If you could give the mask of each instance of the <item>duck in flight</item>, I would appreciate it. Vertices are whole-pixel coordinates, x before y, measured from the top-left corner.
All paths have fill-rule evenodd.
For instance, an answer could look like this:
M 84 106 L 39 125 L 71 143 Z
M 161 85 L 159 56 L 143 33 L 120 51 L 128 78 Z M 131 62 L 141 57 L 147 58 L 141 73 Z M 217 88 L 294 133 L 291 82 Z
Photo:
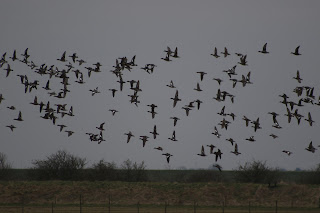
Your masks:
M 171 79 L 170 84 L 166 85 L 167 87 L 172 88 L 176 88 L 174 85 L 173 81 Z
M 262 51 L 257 51 L 264 54 L 268 54 L 269 52 L 267 50 L 267 43 L 265 43 L 263 47 Z
M 193 89 L 199 92 L 203 90 L 201 89 L 199 83 L 197 83 L 197 87 Z
M 210 148 L 210 154 L 214 154 L 214 152 L 213 151 L 216 146 L 215 146 L 212 144 L 206 146 Z
M 296 47 L 294 52 L 291 52 L 291 54 L 296 55 L 301 55 L 299 52 L 299 50 L 300 46 L 298 46 Z
M 218 164 L 214 164 L 213 167 L 215 167 L 220 171 L 218 172 L 222 172 L 222 167 Z
M 61 58 L 57 59 L 57 60 L 62 62 L 66 62 L 66 51 L 62 54 Z
M 228 57 L 226 56 L 230 55 L 228 52 L 227 48 L 225 46 L 224 50 L 225 51 L 220 53 L 224 55 L 224 57 Z
M 200 73 L 200 80 L 203 81 L 204 75 L 208 73 L 202 71 L 201 72 L 197 72 L 199 75 Z
M 117 110 L 113 109 L 109 109 L 110 112 L 111 110 L 113 117 L 117 111 L 118 112 Z
M 127 143 L 129 143 L 132 136 L 133 138 L 134 136 L 130 130 L 129 132 L 124 134 L 125 135 L 127 135 Z
M 300 78 L 299 70 L 297 70 L 296 76 L 292 78 L 295 79 L 300 83 L 302 82 L 300 81 L 304 80 Z
M 204 148 L 203 144 L 201 148 L 201 153 L 200 154 L 196 154 L 203 157 L 206 156 L 204 149 Z
M 172 134 L 172 137 L 167 139 L 174 141 L 178 141 L 176 138 L 175 129 Z
M 178 101 L 181 101 L 181 99 L 179 99 L 178 94 L 178 90 L 176 90 L 175 97 L 174 98 L 170 98 L 174 101 L 173 103 L 173 107 L 175 107 Z
M 161 154 L 165 156 L 166 156 L 167 163 L 171 162 L 170 161 L 170 157 L 174 156 L 169 153 L 164 153 L 166 154 Z
M 282 152 L 286 153 L 289 157 L 292 153 L 291 151 L 283 150 Z
M 161 151 L 163 151 L 163 148 L 159 146 L 154 148 L 154 149 Z
M 5 126 L 9 128 L 10 128 L 11 131 L 13 132 L 13 131 L 16 127 L 15 126 L 11 124 L 12 125 Z
M 316 149 L 312 144 L 312 140 L 309 144 L 310 145 L 306 148 L 305 149 L 310 152 L 314 153 Z
M 216 126 L 214 128 L 214 132 L 212 134 L 216 135 L 218 139 L 219 137 L 220 139 L 221 134 L 219 134 L 219 133 Z
M 22 116 L 22 114 L 20 110 L 19 113 L 18 118 L 13 119 L 15 120 L 20 121 L 23 121 Z
M 152 132 L 150 132 L 153 136 L 154 139 L 156 139 L 157 135 L 159 135 L 157 131 L 157 128 L 155 124 Z
M 181 120 L 177 117 L 171 117 L 169 118 L 174 120 L 174 126 L 176 126 L 178 120 Z
M 232 154 L 238 155 L 242 153 L 238 152 L 238 146 L 239 145 L 235 144 L 235 148 L 233 152 L 232 150 L 231 153 L 234 153 Z
M 220 57 L 217 53 L 217 48 L 215 46 L 214 53 L 215 54 L 209 54 L 211 55 L 215 57 L 215 58 L 219 58 Z
M 143 147 L 145 147 L 146 142 L 147 142 L 149 137 L 147 136 L 140 136 L 140 140 L 144 141 L 143 142 Z
M 312 126 L 312 124 L 314 121 L 312 119 L 310 111 L 308 114 L 308 119 L 304 119 L 310 124 L 308 125 Z
M 215 161 L 218 162 L 216 161 L 220 158 L 221 159 L 222 154 L 223 154 L 219 148 L 218 151 L 214 152 L 215 156 Z
M 12 72 L 13 71 L 10 66 L 10 64 L 7 64 L 7 68 L 3 70 L 6 70 L 7 71 L 6 76 L 7 78 L 9 76 L 10 72 Z

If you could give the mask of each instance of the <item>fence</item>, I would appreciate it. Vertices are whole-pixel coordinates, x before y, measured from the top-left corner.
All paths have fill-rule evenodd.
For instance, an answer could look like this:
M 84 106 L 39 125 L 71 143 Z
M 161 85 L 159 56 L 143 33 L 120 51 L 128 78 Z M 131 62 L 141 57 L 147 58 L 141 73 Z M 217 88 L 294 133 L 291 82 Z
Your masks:
M 183 205 L 171 204 L 166 201 L 162 204 L 157 204 L 153 205 L 147 204 L 142 204 L 138 201 L 135 205 L 127 205 L 113 204 L 111 195 L 108 197 L 105 204 L 86 204 L 83 200 L 82 196 L 80 195 L 78 204 L 57 204 L 55 201 L 50 204 L 25 204 L 22 197 L 21 203 L 7 204 L 0 204 L 0 213 L 208 213 L 247 212 L 251 213 L 256 212 L 273 212 L 277 213 L 302 212 L 320 212 L 320 197 L 318 205 L 311 205 L 308 207 L 295 206 L 294 202 L 292 201 L 290 206 L 282 205 L 282 202 L 275 200 L 267 206 L 262 206 L 256 201 L 248 201 L 247 205 L 237 206 L 226 206 L 225 201 L 222 201 L 220 205 L 201 205 L 195 200 L 192 205 Z

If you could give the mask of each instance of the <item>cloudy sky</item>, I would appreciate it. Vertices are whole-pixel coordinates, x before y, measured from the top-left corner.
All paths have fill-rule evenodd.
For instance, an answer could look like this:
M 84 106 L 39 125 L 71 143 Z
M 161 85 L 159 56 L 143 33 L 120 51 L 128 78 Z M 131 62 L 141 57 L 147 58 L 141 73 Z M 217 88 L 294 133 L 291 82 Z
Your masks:
M 224 153 L 218 163 L 225 169 L 234 169 L 240 164 L 253 159 L 267 161 L 268 165 L 293 170 L 297 168 L 310 169 L 320 162 L 320 149 L 313 153 L 304 150 L 312 140 L 315 147 L 319 145 L 320 106 L 308 104 L 302 107 L 295 107 L 304 117 L 298 126 L 295 117 L 289 125 L 285 116 L 286 110 L 279 95 L 286 93 L 291 101 L 298 102 L 299 98 L 292 90 L 297 86 L 314 87 L 315 104 L 320 94 L 318 62 L 320 45 L 319 1 L 185 1 L 179 0 L 149 1 L 145 0 L 125 1 L 33 1 L 2 1 L 0 9 L 1 28 L 0 39 L 0 54 L 7 52 L 6 59 L 14 71 L 6 78 L 6 63 L 0 70 L 0 93 L 5 98 L 0 105 L 0 151 L 6 153 L 15 168 L 26 168 L 32 166 L 32 160 L 42 158 L 62 148 L 89 160 L 89 165 L 101 159 L 115 162 L 119 165 L 128 158 L 138 162 L 145 161 L 149 169 L 207 168 L 214 163 L 214 158 L 206 147 L 207 158 L 198 156 L 202 145 L 213 144 Z M 76 78 L 73 72 L 69 73 L 69 92 L 65 99 L 51 98 L 43 88 L 49 78 L 48 74 L 40 76 L 20 61 L 13 61 L 9 58 L 15 49 L 19 59 L 26 48 L 29 48 L 30 59 L 37 65 L 54 65 L 60 69 L 66 69 L 66 64 L 57 60 L 65 50 L 68 56 L 76 53 L 88 63 L 74 68 L 84 72 L 85 84 L 81 85 L 75 82 Z M 137 66 L 130 72 L 123 70 L 123 80 L 140 80 L 139 106 L 130 103 L 128 95 L 133 93 L 128 84 L 113 98 L 109 89 L 119 89 L 118 78 L 110 72 L 115 64 L 117 58 L 126 56 L 130 60 L 135 54 Z M 36 95 L 40 101 L 56 104 L 67 104 L 67 109 L 73 106 L 75 116 L 62 118 L 58 114 L 57 124 L 64 124 L 75 133 L 69 137 L 49 120 L 42 119 L 38 107 L 30 104 Z M 239 82 L 234 89 L 228 76 L 222 71 L 233 67 L 237 65 L 235 78 L 239 79 L 250 71 L 252 84 L 242 87 Z M 29 81 L 39 80 L 38 89 L 26 94 L 17 74 L 28 76 Z M 104 135 L 106 141 L 100 144 L 90 141 L 87 132 L 98 133 L 97 126 L 106 121 Z M 236 115 L 235 122 L 229 116 L 225 117 L 231 123 L 226 131 L 217 124 L 224 118 L 217 114 L 224 105 L 226 114 L 232 112 Z M 180 58 L 167 62 L 161 59 L 167 46 L 173 48 L 178 47 Z M 219 88 L 236 96 L 233 105 L 229 99 L 219 103 L 214 98 Z M 188 118 L 181 107 L 197 99 L 203 101 L 200 110 L 192 109 Z M 253 120 L 259 117 L 262 128 L 254 132 L 253 127 L 247 127 L 242 119 L 244 115 Z M 93 73 L 89 79 L 85 66 L 93 67 L 96 62 L 102 63 L 101 73 Z M 60 79 L 54 77 L 50 81 L 51 90 L 57 92 L 62 88 Z M 230 153 L 234 148 L 226 139 L 231 137 L 235 140 L 242 155 L 236 156 Z M 282 129 L 273 128 L 272 116 L 267 112 L 276 112 L 280 114 L 277 119 Z M 153 149 L 158 146 L 173 155 L 169 165 L 160 151 Z M 248 66 L 241 66 L 236 51 L 247 55 Z M 153 73 L 149 74 L 139 68 L 151 63 L 157 65 Z M 174 108 L 172 98 L 177 90 L 182 101 Z M 157 104 L 157 115 L 152 120 L 149 104 Z M 135 136 L 127 145 L 124 133 L 132 131 Z M 305 119 L 309 111 L 315 123 L 311 128 Z M 160 135 L 155 140 L 150 137 L 155 124 Z M 151 138 L 143 149 L 141 135 L 147 135 Z M 298 69 L 303 80 L 300 85 L 294 78 Z M 102 92 L 92 97 L 89 90 L 97 87 Z M 220 139 L 211 134 L 216 125 L 221 135 Z M 267 42 L 269 54 L 258 53 Z M 290 55 L 299 44 L 301 56 Z M 174 129 L 176 133 L 177 142 L 168 141 Z M 228 48 L 231 55 L 225 58 L 219 53 Z M 217 47 L 220 58 L 211 57 L 215 47 Z M 180 118 L 176 127 L 173 126 L 172 115 Z M 173 89 L 165 86 L 172 80 L 177 88 Z M 21 110 L 24 122 L 15 121 Z M 11 124 L 17 127 L 12 133 L 6 126 Z M 212 78 L 219 78 L 223 80 L 220 87 Z M 281 151 L 288 150 L 294 152 L 290 157 Z M 200 82 L 199 71 L 207 72 Z M 109 109 L 116 109 L 120 112 L 113 116 Z M 198 82 L 203 92 L 194 91 Z M 244 140 L 254 135 L 256 142 Z M 270 133 L 276 134 L 279 138 L 271 139 Z M 6 108 L 13 105 L 17 109 L 12 111 Z

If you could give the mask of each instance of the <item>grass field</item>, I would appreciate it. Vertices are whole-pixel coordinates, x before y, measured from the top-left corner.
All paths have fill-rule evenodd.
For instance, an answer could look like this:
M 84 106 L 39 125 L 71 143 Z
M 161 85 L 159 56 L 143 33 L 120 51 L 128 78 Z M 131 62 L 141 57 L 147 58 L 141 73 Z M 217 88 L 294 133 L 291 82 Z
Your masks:
M 251 208 L 251 212 L 275 212 L 276 202 L 278 207 L 278 212 L 320 212 L 319 204 L 320 192 L 320 185 L 309 185 L 281 183 L 275 188 L 270 188 L 265 184 L 204 182 L 198 183 L 156 182 L 125 182 L 91 181 L 0 181 L 0 212 L 53 212 L 80 212 L 80 199 L 81 201 L 81 212 L 109 212 L 109 201 L 111 212 L 138 212 L 138 202 L 139 204 L 139 212 L 165 212 L 165 208 L 170 212 L 193 212 L 196 206 L 196 212 L 222 212 L 223 204 L 225 212 L 249 212 L 249 201 Z

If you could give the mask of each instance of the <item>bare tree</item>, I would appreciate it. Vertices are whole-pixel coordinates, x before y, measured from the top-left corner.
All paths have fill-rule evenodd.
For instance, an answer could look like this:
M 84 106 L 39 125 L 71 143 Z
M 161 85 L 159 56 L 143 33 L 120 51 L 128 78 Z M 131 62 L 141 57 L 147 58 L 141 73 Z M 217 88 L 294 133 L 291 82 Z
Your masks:
M 124 181 L 133 182 L 133 181 L 137 182 L 142 181 L 146 181 L 147 179 L 147 175 L 145 169 L 147 168 L 143 160 L 139 165 L 137 162 L 134 162 L 134 163 L 129 159 L 127 159 L 127 160 L 123 162 L 120 168 L 122 169 L 123 173 L 123 179 Z
M 0 153 L 0 179 L 7 179 L 9 177 L 11 169 L 12 169 L 11 163 L 9 163 L 7 158 L 6 154 L 5 154 L 1 152 Z
M 52 179 L 71 180 L 75 180 L 80 179 L 80 172 L 84 167 L 87 163 L 85 158 L 81 158 L 72 154 L 65 150 L 59 150 L 55 153 L 49 156 L 44 160 L 35 160 L 31 163 L 34 165 L 34 169 L 38 171 L 39 178 L 42 179 Z
M 263 183 L 268 183 L 270 187 L 271 183 L 274 183 L 276 187 L 276 184 L 279 178 L 279 171 L 278 169 L 274 169 L 267 166 L 265 161 L 263 162 L 254 160 L 250 162 L 246 162 L 243 166 L 241 165 L 236 169 L 235 174 L 235 180 L 241 182 Z

